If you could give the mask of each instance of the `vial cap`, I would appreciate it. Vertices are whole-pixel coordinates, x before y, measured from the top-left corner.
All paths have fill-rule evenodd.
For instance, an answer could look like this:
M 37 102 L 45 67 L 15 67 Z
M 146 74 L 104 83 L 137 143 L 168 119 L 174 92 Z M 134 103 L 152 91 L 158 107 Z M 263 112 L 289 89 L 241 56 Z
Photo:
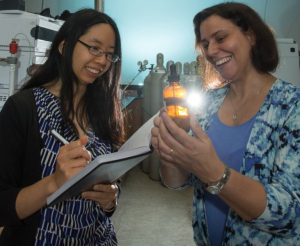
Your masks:
M 168 77 L 168 81 L 171 82 L 178 82 L 180 81 L 180 77 L 181 76 L 177 75 L 176 70 L 176 66 L 175 64 L 171 64 L 170 67 L 170 75 Z

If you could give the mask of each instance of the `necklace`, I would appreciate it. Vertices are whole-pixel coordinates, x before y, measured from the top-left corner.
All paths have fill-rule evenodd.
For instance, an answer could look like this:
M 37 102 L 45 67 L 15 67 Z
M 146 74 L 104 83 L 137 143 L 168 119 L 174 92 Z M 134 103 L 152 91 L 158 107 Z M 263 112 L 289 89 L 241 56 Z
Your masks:
M 229 94 L 229 98 L 234 111 L 234 113 L 232 117 L 234 121 L 237 119 L 237 112 L 245 106 L 248 101 L 246 101 L 237 111 L 235 108 L 232 102 L 231 96 Z M 269 82 L 268 80 L 264 85 L 251 99 L 252 99 L 258 95 Z

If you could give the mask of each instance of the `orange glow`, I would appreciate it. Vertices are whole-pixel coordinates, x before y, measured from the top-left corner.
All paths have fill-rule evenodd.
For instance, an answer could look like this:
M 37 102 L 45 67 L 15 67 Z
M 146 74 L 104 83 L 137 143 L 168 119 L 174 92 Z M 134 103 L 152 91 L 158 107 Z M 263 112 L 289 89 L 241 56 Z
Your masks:
M 174 121 L 177 125 L 187 131 L 189 131 L 189 111 L 187 107 L 187 103 L 186 98 L 187 94 L 186 89 L 177 82 L 170 82 L 169 86 L 166 87 L 163 92 L 163 96 L 164 98 L 165 104 L 168 114 Z

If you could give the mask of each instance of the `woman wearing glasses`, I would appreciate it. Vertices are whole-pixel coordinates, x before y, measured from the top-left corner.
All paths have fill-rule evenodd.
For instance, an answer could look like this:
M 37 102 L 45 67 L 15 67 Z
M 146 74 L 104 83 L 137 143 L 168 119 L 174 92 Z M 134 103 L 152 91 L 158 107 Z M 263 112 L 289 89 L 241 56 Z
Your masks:
M 120 181 L 107 185 L 99 184 L 94 186 L 92 191 L 86 192 L 53 206 L 46 207 L 46 199 L 69 179 L 81 170 L 95 157 L 113 152 L 122 144 L 123 132 L 121 109 L 117 98 L 121 68 L 121 47 L 119 31 L 114 21 L 107 15 L 91 9 L 85 9 L 72 14 L 61 27 L 54 39 L 47 60 L 19 92 L 8 99 L 0 114 L 0 226 L 5 226 L 0 238 L 0 245 L 118 245 L 113 226 L 110 218 L 116 207 Z M 54 129 L 71 144 L 64 145 L 50 134 L 50 129 Z

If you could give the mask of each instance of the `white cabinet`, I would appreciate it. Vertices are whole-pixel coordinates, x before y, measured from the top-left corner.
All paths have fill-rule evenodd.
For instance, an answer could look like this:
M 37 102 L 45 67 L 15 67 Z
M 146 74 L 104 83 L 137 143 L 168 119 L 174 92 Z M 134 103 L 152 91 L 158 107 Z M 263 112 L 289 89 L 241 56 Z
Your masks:
M 299 57 L 298 44 L 293 42 L 293 40 L 289 39 L 282 39 L 278 40 L 278 47 L 280 58 L 280 63 L 278 69 L 273 75 L 285 81 L 293 84 L 299 87 L 300 87 L 300 76 L 299 61 Z

